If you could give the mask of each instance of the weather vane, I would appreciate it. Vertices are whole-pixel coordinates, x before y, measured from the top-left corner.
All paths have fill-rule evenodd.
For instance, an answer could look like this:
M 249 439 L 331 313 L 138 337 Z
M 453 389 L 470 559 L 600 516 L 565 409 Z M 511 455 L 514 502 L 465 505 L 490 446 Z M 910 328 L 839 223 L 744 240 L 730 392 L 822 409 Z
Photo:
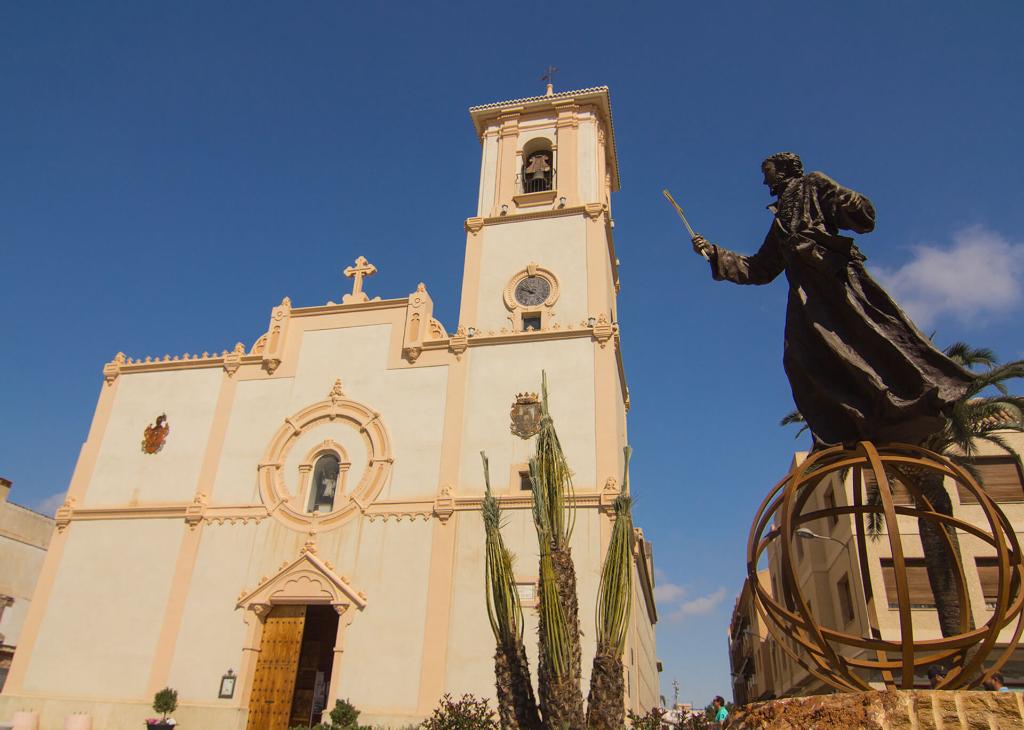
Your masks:
M 548 94 L 553 93 L 554 77 L 559 68 L 549 65 L 545 73 L 542 77 L 542 81 L 547 82 L 548 88 Z

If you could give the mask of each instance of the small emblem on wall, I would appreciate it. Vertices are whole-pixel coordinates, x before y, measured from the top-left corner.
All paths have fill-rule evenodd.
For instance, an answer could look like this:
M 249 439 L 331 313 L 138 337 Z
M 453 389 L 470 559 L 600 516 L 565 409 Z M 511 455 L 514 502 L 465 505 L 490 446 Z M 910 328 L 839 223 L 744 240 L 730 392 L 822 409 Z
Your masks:
M 542 408 L 538 395 L 534 393 L 519 393 L 513 403 L 510 414 L 512 423 L 511 428 L 512 433 L 523 439 L 527 439 L 537 434 L 540 429 L 542 414 Z
M 162 450 L 169 432 L 169 427 L 166 414 L 161 414 L 156 420 L 155 424 L 151 424 L 146 427 L 143 440 L 141 446 L 143 452 L 149 454 L 155 454 Z

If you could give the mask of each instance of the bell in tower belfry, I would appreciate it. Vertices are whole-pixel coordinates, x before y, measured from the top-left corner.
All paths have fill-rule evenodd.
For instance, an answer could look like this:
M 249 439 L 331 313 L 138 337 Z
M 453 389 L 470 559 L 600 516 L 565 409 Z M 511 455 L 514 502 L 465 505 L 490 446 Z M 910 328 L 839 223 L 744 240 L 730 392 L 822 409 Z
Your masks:
M 524 169 L 524 192 L 529 193 L 551 190 L 552 169 L 550 151 L 539 151 L 530 155 Z

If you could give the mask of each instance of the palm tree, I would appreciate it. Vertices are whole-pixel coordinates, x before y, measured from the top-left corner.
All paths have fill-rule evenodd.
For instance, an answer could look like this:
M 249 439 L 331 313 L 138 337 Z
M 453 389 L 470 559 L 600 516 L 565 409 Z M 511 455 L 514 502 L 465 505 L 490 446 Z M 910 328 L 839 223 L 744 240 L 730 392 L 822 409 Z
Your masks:
M 1011 395 L 1006 385 L 1007 380 L 1024 377 L 1024 359 L 999 365 L 993 352 L 986 348 L 973 348 L 960 341 L 947 347 L 944 354 L 975 373 L 975 378 L 967 391 L 953 406 L 942 429 L 931 435 L 920 444 L 924 448 L 946 456 L 979 479 L 980 475 L 973 461 L 977 453 L 977 441 L 988 442 L 1020 460 L 1019 456 L 1000 433 L 1006 430 L 1024 432 L 1024 397 Z M 961 612 L 958 589 L 961 563 L 958 539 L 955 528 L 919 517 L 918 525 L 928 579 L 935 601 L 942 634 L 946 637 L 961 633 Z M 903 466 L 892 468 L 891 477 L 907 486 L 912 494 L 919 493 L 934 512 L 952 517 L 952 502 L 941 475 L 933 471 Z M 782 418 L 780 425 L 804 424 L 798 435 L 808 428 L 797 410 Z M 867 495 L 868 503 L 878 503 L 877 488 Z M 870 524 L 876 534 L 882 524 L 876 517 Z M 973 627 L 973 618 L 968 616 L 967 626 Z
M 506 730 L 540 730 L 542 726 L 532 685 L 527 657 L 523 641 L 523 616 L 515 581 L 512 556 L 503 541 L 500 530 L 501 524 L 500 506 L 491 492 L 488 461 L 485 454 L 481 451 L 486 489 L 482 510 L 486 539 L 485 581 L 487 592 L 487 611 L 496 642 L 495 663 L 496 687 L 501 725 Z
M 625 455 L 624 476 L 620 493 L 613 505 L 615 516 L 598 592 L 598 602 L 596 610 L 597 646 L 592 668 L 587 711 L 587 725 L 590 730 L 619 730 L 624 727 L 624 679 L 622 659 L 632 609 L 632 554 L 634 538 L 631 510 L 632 501 L 628 491 L 628 468 L 631 451 L 628 446 L 624 449 Z

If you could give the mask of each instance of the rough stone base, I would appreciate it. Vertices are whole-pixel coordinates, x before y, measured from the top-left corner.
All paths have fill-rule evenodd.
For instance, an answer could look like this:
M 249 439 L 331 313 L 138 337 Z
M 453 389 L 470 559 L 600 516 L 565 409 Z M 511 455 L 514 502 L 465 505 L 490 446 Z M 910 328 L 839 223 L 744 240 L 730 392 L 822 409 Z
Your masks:
M 783 699 L 748 705 L 736 712 L 730 730 L 907 730 L 1024 730 L 1024 703 L 1020 694 L 968 691 L 899 690 L 849 693 Z

